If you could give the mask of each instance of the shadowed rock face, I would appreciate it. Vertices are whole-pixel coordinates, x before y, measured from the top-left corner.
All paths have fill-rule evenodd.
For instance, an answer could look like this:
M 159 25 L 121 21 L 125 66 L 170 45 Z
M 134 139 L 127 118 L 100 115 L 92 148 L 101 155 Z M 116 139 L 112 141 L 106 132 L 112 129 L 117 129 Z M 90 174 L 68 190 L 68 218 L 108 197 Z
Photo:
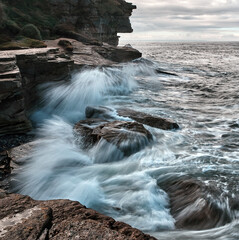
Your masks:
M 82 136 L 85 147 L 90 147 L 105 140 L 107 142 L 117 147 L 124 155 L 124 156 L 128 156 L 138 151 L 149 143 L 150 140 L 152 140 L 152 136 L 150 132 L 145 129 L 143 125 L 135 122 L 117 121 L 109 122 L 105 120 L 95 119 L 91 119 L 87 120 L 83 120 L 76 124 L 74 128 L 76 132 Z
M 214 202 L 208 197 L 208 194 L 213 191 L 217 191 L 217 189 L 210 188 L 202 183 L 193 179 L 184 177 L 180 177 L 175 180 L 163 181 L 162 183 L 159 179 L 158 184 L 159 186 L 168 193 L 170 200 L 171 213 L 176 221 L 175 226 L 180 229 L 197 230 L 209 229 L 211 228 L 218 227 L 230 222 L 231 218 L 228 212 L 222 209 Z
M 11 159 L 9 156 L 7 151 L 5 151 L 0 153 L 0 181 L 4 179 L 5 177 L 11 173 L 11 169 L 10 165 Z
M 99 44 L 99 42 L 104 42 L 116 46 L 118 45 L 118 38 L 117 33 L 131 33 L 133 30 L 131 26 L 129 18 L 136 6 L 123 0 L 36 0 L 32 1 L 24 0 L 1 0 L 5 4 L 0 6 L 0 23 L 5 21 L 5 24 L 0 24 L 0 31 L 4 33 L 4 38 L 14 38 L 26 24 L 34 24 L 39 30 L 44 39 L 49 39 L 49 37 L 67 37 L 82 41 L 87 38 L 91 38 L 91 44 Z M 5 20 L 9 19 L 11 24 Z
M 88 239 L 97 240 L 95 239 L 122 240 L 153 240 L 156 239 L 122 222 L 117 222 L 113 219 L 109 217 L 87 208 L 79 203 L 68 200 L 36 201 L 27 196 L 16 194 L 8 194 L 0 189 L 0 205 L 1 209 L 0 214 L 0 239 L 9 239 L 20 240 L 24 239 L 32 240 L 39 239 L 43 240 L 52 239 L 56 240 L 75 239 L 83 240 Z

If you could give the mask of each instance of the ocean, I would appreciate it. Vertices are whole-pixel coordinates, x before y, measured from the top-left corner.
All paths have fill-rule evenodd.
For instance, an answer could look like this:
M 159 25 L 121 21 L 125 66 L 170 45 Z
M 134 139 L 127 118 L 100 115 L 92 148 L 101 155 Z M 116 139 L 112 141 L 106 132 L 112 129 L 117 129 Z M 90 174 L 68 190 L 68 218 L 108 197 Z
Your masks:
M 123 64 L 117 68 L 108 67 L 88 70 L 73 74 L 70 82 L 63 82 L 56 85 L 45 85 L 41 87 L 42 101 L 41 106 L 32 113 L 32 119 L 36 125 L 38 139 L 29 161 L 18 177 L 19 185 L 19 192 L 41 200 L 64 198 L 76 200 L 87 206 L 133 226 L 160 239 L 239 239 L 239 208 L 232 209 L 229 203 L 231 197 L 238 205 L 239 199 L 239 94 L 239 42 L 132 42 L 131 45 L 143 53 L 143 57 L 131 63 Z M 118 161 L 114 159 L 115 149 L 96 146 L 86 151 L 76 140 L 73 129 L 74 123 L 85 118 L 85 110 L 86 106 L 105 106 L 112 109 L 127 108 L 174 120 L 179 124 L 180 129 L 167 131 L 145 126 L 153 134 L 153 141 L 138 152 Z M 180 176 L 188 176 L 218 190 L 211 200 L 232 218 L 229 224 L 211 229 L 198 231 L 180 230 L 175 229 L 175 220 L 170 212 L 169 197 L 165 191 L 158 186 L 159 179 L 172 179 Z M 123 120 L 116 113 L 114 119 Z

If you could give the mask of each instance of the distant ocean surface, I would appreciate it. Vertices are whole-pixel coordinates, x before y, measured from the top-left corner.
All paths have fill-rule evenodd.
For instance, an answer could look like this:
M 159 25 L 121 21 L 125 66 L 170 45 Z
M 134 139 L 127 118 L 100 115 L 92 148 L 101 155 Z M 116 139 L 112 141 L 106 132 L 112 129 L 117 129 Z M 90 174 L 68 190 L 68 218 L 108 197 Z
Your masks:
M 32 157 L 31 163 L 23 174 L 19 177 L 23 183 L 20 192 L 39 199 L 70 198 L 127 223 L 161 239 L 239 239 L 239 213 L 235 210 L 232 214 L 232 222 L 222 227 L 203 231 L 175 231 L 174 220 L 168 207 L 168 197 L 157 185 L 157 179 L 166 177 L 170 174 L 189 176 L 216 187 L 221 194 L 215 201 L 222 205 L 223 210 L 228 211 L 227 193 L 232 194 L 238 204 L 239 187 L 239 42 L 195 42 L 191 43 L 169 42 L 132 42 L 131 45 L 143 53 L 143 59 L 123 66 L 121 70 L 106 69 L 90 70 L 74 75 L 71 83 L 48 89 L 43 93 L 43 105 L 33 114 L 33 118 L 36 122 L 40 122 L 39 133 L 45 139 L 40 141 Z M 95 156 L 100 154 L 104 159 L 104 154 L 100 153 L 95 149 L 90 152 L 85 152 L 75 146 L 72 133 L 72 127 L 77 120 L 84 119 L 84 110 L 87 105 L 101 105 L 113 108 L 125 107 L 155 115 L 172 119 L 180 125 L 180 129 L 176 131 L 165 131 L 147 127 L 155 135 L 153 144 L 119 162 L 98 164 L 94 162 Z M 157 74 L 151 69 L 160 69 L 177 75 Z M 38 173 L 39 166 L 45 162 L 48 167 L 47 171 Z M 109 80 L 115 78 L 121 82 L 117 85 Z M 60 169 L 60 163 L 64 166 L 65 172 Z M 72 164 L 73 160 L 79 164 Z M 67 159 L 71 159 L 68 164 Z

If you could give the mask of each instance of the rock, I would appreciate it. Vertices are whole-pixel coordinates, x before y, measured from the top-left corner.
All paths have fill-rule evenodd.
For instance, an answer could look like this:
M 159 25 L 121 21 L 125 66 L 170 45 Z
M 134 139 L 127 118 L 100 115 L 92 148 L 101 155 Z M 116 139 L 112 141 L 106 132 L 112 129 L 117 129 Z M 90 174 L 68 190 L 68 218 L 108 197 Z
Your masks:
M 112 109 L 107 107 L 101 106 L 97 107 L 87 106 L 85 110 L 85 114 L 86 118 L 92 118 L 109 119 L 114 119 L 113 115 L 111 114 L 115 111 Z
M 16 37 L 20 29 L 22 29 L 25 24 L 36 24 L 35 29 L 39 29 L 43 37 L 53 36 L 68 37 L 85 42 L 85 39 L 91 39 L 91 44 L 95 43 L 98 45 L 103 42 L 116 46 L 118 45 L 119 38 L 116 34 L 121 33 L 131 33 L 133 30 L 130 23 L 129 17 L 131 16 L 132 10 L 136 8 L 136 6 L 123 0 L 52 0 L 47 0 L 43 1 L 39 0 L 34 1 L 22 0 L 20 4 L 18 0 L 2 0 L 3 4 L 7 7 L 1 8 L 2 16 L 7 19 L 6 24 L 0 24 L 0 31 L 8 35 L 12 38 Z M 32 29 L 29 35 L 29 30 L 25 35 L 35 39 L 40 34 L 32 34 Z M 37 22 L 35 19 L 37 15 Z
M 44 49 L 31 49 L 12 51 L 1 51 L 0 56 L 0 134 L 17 134 L 29 132 L 31 129 L 31 123 L 27 117 L 28 110 L 34 108 L 40 96 L 38 96 L 38 85 L 47 82 L 52 82 L 70 79 L 71 72 L 85 67 L 98 67 L 103 65 L 107 66 L 124 61 L 129 61 L 141 54 L 136 50 L 129 48 L 118 48 L 107 45 L 101 47 L 97 47 L 98 51 L 102 50 L 107 52 L 107 58 L 97 52 L 95 46 L 87 45 L 72 39 L 62 38 L 45 42 L 49 46 Z M 70 57 L 64 50 L 71 51 Z M 59 42 L 61 46 L 59 47 Z
M 29 143 L 22 144 L 19 146 L 12 148 L 8 151 L 9 155 L 11 158 L 12 162 L 18 165 L 24 164 L 29 157 L 33 149 L 33 148 L 36 144 L 36 142 L 27 142 Z
M 66 51 L 68 51 L 72 52 L 73 51 L 73 47 L 70 41 L 66 40 L 61 40 L 63 39 L 59 40 L 58 45 L 63 47 Z
M 169 75 L 174 76 L 179 76 L 177 74 L 168 72 L 164 70 L 160 69 L 156 69 L 155 72 L 159 74 Z
M 95 51 L 105 58 L 118 63 L 127 62 L 134 60 L 138 58 L 142 57 L 142 53 L 135 49 L 131 47 L 117 47 L 106 45 L 104 45 L 100 47 L 94 47 L 94 51 Z
M 18 240 L 27 239 L 31 240 L 36 239 L 55 239 L 59 240 L 72 239 L 90 239 L 94 240 L 98 239 L 119 240 L 154 240 L 156 239 L 122 222 L 117 222 L 113 219 L 107 216 L 101 214 L 91 209 L 89 209 L 77 202 L 68 200 L 36 201 L 27 196 L 16 194 L 8 194 L 3 191 L 0 194 L 0 205 L 1 209 L 0 216 L 0 238 L 5 239 L 11 239 Z
M 25 133 L 31 130 L 31 124 L 26 115 L 27 110 L 34 106 L 34 105 L 38 99 L 37 92 L 37 85 L 49 81 L 57 81 L 66 79 L 70 77 L 71 68 L 73 65 L 73 60 L 65 58 L 57 58 L 57 54 L 60 54 L 59 49 L 55 48 L 47 48 L 43 49 L 31 49 L 12 51 L 0 51 L 0 69 L 1 73 L 0 78 L 0 134 L 8 134 Z
M 160 117 L 153 116 L 149 114 L 144 113 L 132 110 L 133 109 L 129 109 L 125 108 L 127 109 L 118 109 L 117 111 L 118 115 L 125 117 L 128 117 L 140 123 L 153 127 L 165 130 L 179 129 L 179 125 L 175 122 L 169 119 L 165 119 Z
M 0 152 L 5 150 L 9 150 L 13 148 L 21 145 L 25 143 L 27 143 L 33 141 L 34 137 L 34 134 L 11 134 L 9 135 L 5 135 L 0 137 Z M 10 151 L 9 152 L 10 154 Z
M 157 184 L 169 195 L 171 211 L 172 216 L 175 218 L 176 222 L 175 224 L 178 229 L 201 230 L 208 229 L 221 226 L 226 224 L 230 222 L 231 220 L 230 216 L 226 209 L 223 209 L 214 202 L 209 197 L 209 192 L 211 191 L 207 186 L 200 182 L 188 177 L 179 177 L 174 180 L 170 179 L 162 182 L 160 179 Z
M 154 116 L 144 113 L 125 108 L 126 109 L 120 109 L 116 110 L 117 114 L 120 116 L 130 118 L 142 124 L 161 129 L 166 130 L 178 129 L 179 127 L 177 123 L 172 121 L 172 120 L 162 118 Z M 100 106 L 98 107 L 94 107 L 88 106 L 85 111 L 85 114 L 87 118 L 96 118 L 113 119 L 114 117 L 114 110 L 110 108 Z
M 138 151 L 149 143 L 150 140 L 152 140 L 152 136 L 150 132 L 145 129 L 143 125 L 135 122 L 117 121 L 109 122 L 104 120 L 94 119 L 88 120 L 83 120 L 77 123 L 74 128 L 77 134 L 80 134 L 83 138 L 86 147 L 90 147 L 104 140 L 113 145 L 117 147 L 124 155 L 124 156 L 128 156 Z
M 8 176 L 11 172 L 11 168 L 10 164 L 11 162 L 11 158 L 9 156 L 7 151 L 5 151 L 0 153 L 0 181 L 1 181 Z

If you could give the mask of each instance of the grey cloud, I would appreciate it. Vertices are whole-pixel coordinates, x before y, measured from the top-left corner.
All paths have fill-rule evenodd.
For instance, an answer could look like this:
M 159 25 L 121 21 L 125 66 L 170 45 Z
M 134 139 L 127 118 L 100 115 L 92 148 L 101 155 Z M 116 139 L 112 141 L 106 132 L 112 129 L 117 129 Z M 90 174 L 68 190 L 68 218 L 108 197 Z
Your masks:
M 192 0 L 149 0 L 145 1 L 141 0 L 132 0 L 132 2 L 137 5 L 138 9 L 133 14 L 131 20 L 135 33 L 143 34 L 149 32 L 154 33 L 154 36 L 161 32 L 172 35 L 172 31 L 177 31 L 183 33 L 193 32 L 202 35 L 203 32 L 209 33 L 212 32 L 215 36 L 218 30 L 218 35 L 223 36 L 222 31 L 225 32 L 224 36 L 231 36 L 235 41 L 235 38 L 239 37 L 239 0 Z M 234 29 L 234 34 L 226 32 L 230 32 L 233 27 Z

